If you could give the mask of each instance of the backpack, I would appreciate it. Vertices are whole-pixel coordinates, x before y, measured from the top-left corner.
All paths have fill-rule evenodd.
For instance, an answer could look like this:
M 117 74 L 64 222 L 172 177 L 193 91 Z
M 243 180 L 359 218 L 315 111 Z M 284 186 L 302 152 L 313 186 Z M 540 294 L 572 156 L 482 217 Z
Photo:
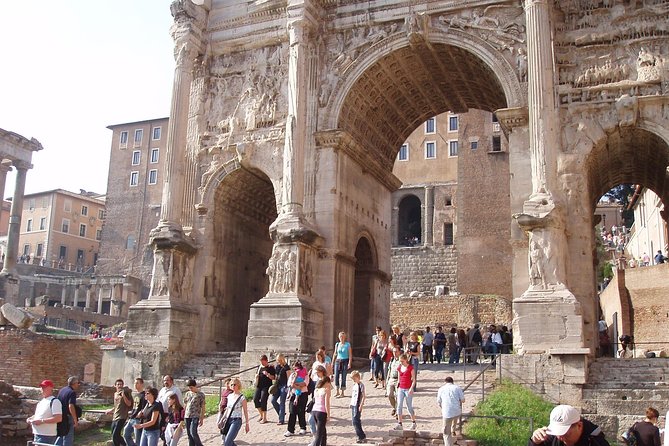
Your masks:
M 61 421 L 57 423 L 56 428 L 57 426 L 57 436 L 62 437 L 66 436 L 69 432 L 70 427 L 69 424 L 69 412 L 62 408 L 62 417 Z M 56 397 L 53 397 L 50 402 L 50 409 L 52 410 L 53 401 L 57 399 Z M 60 405 L 62 406 L 62 401 Z M 53 415 L 53 410 L 52 413 Z
M 622 436 L 625 445 L 632 446 L 636 446 L 639 442 L 639 435 L 636 429 L 636 423 L 634 423 Z

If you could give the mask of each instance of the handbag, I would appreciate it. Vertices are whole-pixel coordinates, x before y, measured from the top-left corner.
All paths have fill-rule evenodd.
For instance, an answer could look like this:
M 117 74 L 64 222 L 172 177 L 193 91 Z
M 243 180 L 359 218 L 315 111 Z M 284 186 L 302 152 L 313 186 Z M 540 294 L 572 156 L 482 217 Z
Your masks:
M 313 409 L 315 402 L 313 398 L 307 403 L 305 411 L 308 413 L 311 413 Z
M 223 435 L 227 435 L 230 429 L 231 419 L 230 415 L 234 410 L 234 409 L 237 404 L 244 396 L 240 394 L 240 395 L 235 402 L 229 409 L 229 411 L 226 410 L 227 414 L 219 419 L 217 425 Z
M 268 391 L 270 395 L 276 395 L 279 391 L 279 389 L 278 380 L 274 380 L 276 381 L 269 387 Z

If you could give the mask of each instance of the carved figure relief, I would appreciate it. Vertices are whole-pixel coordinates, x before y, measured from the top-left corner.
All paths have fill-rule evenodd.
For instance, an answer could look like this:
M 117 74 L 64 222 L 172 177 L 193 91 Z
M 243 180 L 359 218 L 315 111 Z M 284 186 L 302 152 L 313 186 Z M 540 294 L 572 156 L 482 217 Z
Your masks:
M 302 294 L 306 296 L 312 296 L 313 275 L 312 266 L 312 258 L 311 251 L 307 249 L 303 249 L 301 253 L 300 260 L 299 288 L 298 291 Z
M 270 284 L 269 291 L 272 293 L 287 293 L 295 291 L 297 267 L 297 255 L 291 247 L 279 248 L 275 245 L 265 273 L 268 275 Z
M 153 273 L 153 296 L 165 296 L 169 294 L 169 284 L 171 260 L 171 252 L 159 251 L 155 252 L 156 260 Z

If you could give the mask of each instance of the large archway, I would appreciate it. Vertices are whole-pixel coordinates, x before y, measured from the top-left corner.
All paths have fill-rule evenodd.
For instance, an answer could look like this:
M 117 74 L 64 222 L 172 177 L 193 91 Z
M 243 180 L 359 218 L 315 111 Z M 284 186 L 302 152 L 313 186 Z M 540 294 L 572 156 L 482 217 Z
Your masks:
M 267 264 L 272 252 L 273 243 L 269 235 L 269 226 L 277 217 L 274 189 L 268 177 L 260 171 L 241 168 L 226 176 L 216 191 L 215 198 L 213 229 L 214 233 L 212 251 L 213 256 L 211 282 L 206 294 L 214 298 L 213 335 L 220 350 L 233 351 L 240 351 L 244 350 L 251 304 L 261 299 L 268 292 L 269 282 L 266 272 Z
M 368 348 L 371 341 L 370 335 L 373 331 L 374 320 L 371 317 L 373 305 L 373 279 L 377 269 L 373 249 L 368 239 L 363 237 L 358 240 L 355 252 L 355 259 L 354 290 L 352 308 L 352 315 L 351 342 L 354 348 L 356 356 L 365 356 L 368 352 Z

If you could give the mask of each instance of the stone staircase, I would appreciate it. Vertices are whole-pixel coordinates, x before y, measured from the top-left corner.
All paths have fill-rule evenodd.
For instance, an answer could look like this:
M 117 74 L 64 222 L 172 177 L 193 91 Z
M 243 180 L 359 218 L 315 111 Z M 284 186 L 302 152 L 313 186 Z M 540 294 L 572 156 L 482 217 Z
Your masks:
M 643 419 L 647 407 L 654 407 L 663 415 L 667 409 L 667 401 L 669 401 L 669 358 L 631 359 L 625 360 L 610 358 L 599 358 L 590 364 L 588 384 L 583 387 L 583 412 L 584 416 L 600 426 L 606 434 L 609 440 L 619 440 L 621 435 L 636 421 Z
M 240 352 L 224 352 L 220 351 L 197 354 L 190 359 L 176 376 L 175 381 L 176 385 L 185 389 L 187 379 L 194 378 L 200 384 L 222 377 L 238 373 L 240 369 Z M 219 390 L 219 382 L 213 384 L 201 387 L 201 390 L 206 394 L 218 394 Z

